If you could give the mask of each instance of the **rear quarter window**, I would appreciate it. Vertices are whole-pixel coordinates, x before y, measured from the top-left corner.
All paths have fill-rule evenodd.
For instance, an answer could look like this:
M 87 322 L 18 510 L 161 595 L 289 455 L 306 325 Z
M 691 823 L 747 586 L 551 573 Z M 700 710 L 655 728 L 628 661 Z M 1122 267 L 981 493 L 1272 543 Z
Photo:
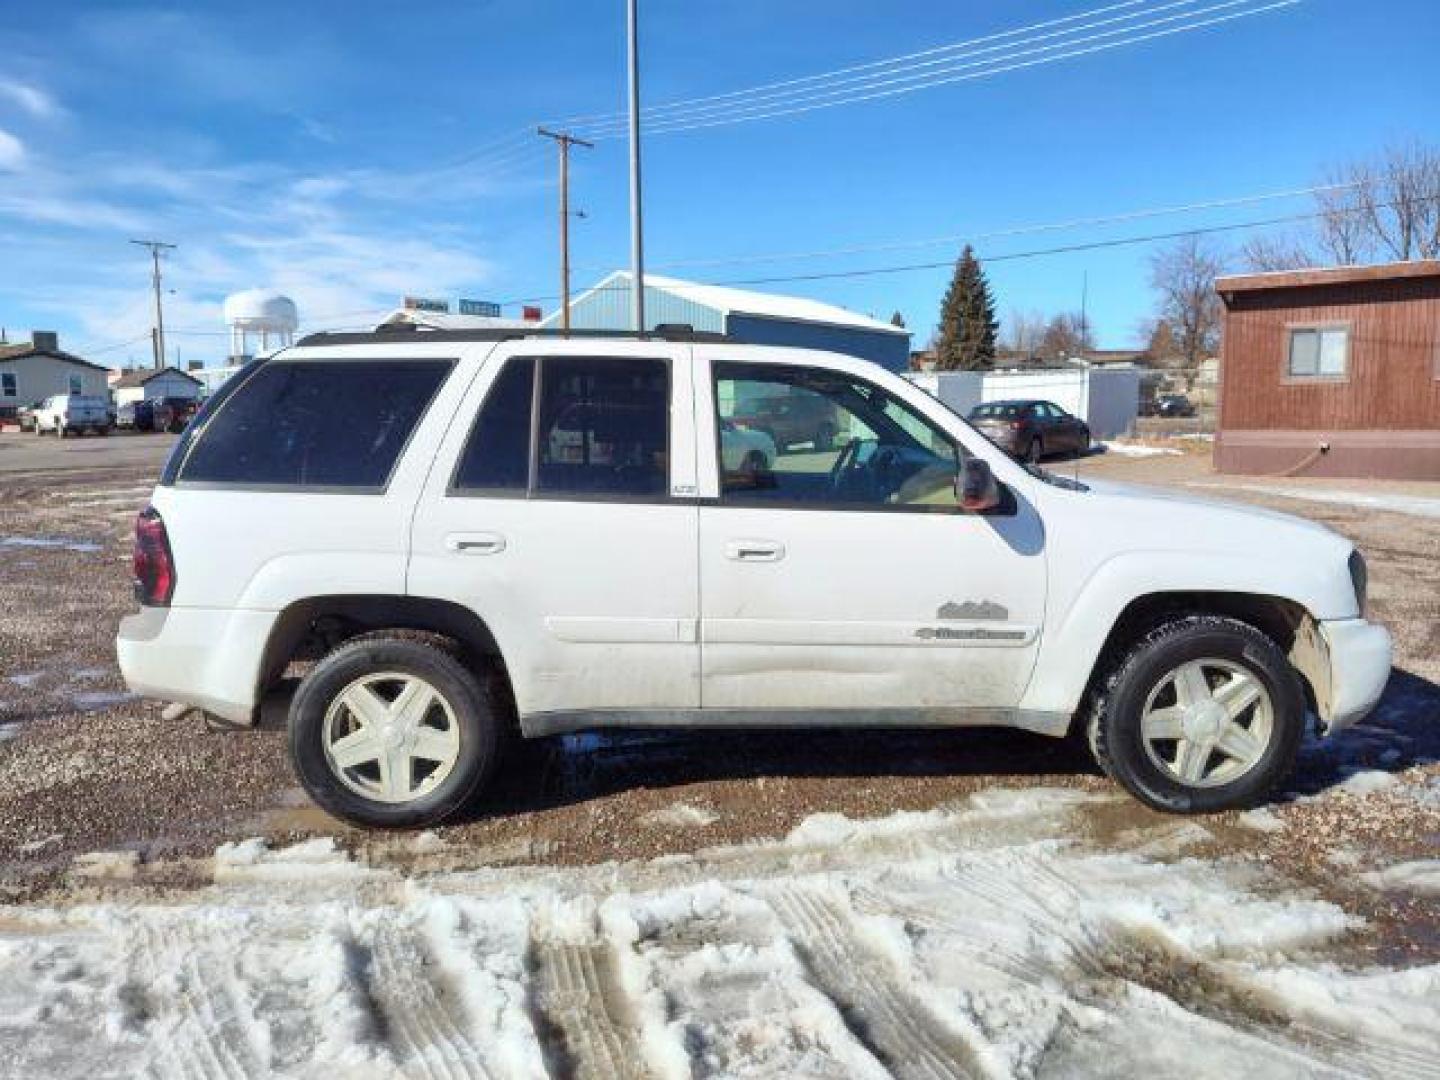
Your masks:
M 246 379 L 210 417 L 202 417 L 192 443 L 175 473 L 178 482 L 269 488 L 383 490 L 413 432 L 454 364 L 451 359 L 400 361 L 372 360 L 267 362 Z

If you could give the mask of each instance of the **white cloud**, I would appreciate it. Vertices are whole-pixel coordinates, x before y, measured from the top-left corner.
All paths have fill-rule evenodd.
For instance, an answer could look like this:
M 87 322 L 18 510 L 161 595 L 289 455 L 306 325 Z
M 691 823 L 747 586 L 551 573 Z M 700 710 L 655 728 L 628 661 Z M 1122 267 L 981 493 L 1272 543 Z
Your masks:
M 63 110 L 51 95 L 35 86 L 12 80 L 0 80 L 0 98 L 6 98 L 18 105 L 32 116 L 41 119 L 53 119 L 61 115 Z
M 7 171 L 17 171 L 23 166 L 26 155 L 23 143 L 17 138 L 3 129 L 0 129 L 0 170 Z

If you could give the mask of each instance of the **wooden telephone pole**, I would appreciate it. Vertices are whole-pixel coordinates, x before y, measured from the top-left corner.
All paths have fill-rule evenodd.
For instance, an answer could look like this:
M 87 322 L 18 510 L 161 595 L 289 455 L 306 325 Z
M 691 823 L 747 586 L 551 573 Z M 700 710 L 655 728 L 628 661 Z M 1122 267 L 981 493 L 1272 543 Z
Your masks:
M 560 174 L 560 211 L 561 281 L 561 332 L 569 334 L 570 328 L 569 220 L 571 215 L 569 204 L 569 149 L 573 145 L 592 149 L 594 144 L 562 132 L 554 132 L 540 126 L 537 130 L 539 135 L 554 140 L 559 148 Z
M 166 365 L 165 340 L 162 299 L 162 285 L 160 259 L 162 251 L 175 249 L 176 245 L 156 240 L 130 240 L 131 243 L 148 249 L 152 258 L 152 282 L 154 293 L 155 315 L 155 325 L 152 331 L 152 344 L 155 370 L 162 370 Z

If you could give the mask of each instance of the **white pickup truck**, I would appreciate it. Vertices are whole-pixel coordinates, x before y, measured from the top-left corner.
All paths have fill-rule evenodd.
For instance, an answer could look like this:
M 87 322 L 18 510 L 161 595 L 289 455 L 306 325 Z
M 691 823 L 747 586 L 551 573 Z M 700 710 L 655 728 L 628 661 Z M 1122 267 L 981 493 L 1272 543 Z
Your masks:
M 938 401 L 899 377 L 850 356 L 736 344 L 699 335 L 432 334 L 318 335 L 241 371 L 209 400 L 176 446 L 137 529 L 135 568 L 141 612 L 122 621 L 116 648 L 130 688 L 246 724 L 293 661 L 311 662 L 290 704 L 290 752 L 302 784 L 331 813 L 372 826 L 420 826 L 452 813 L 492 777 L 506 738 L 612 727 L 706 725 L 752 740 L 767 726 L 1009 725 L 1057 737 L 1083 731 L 1101 767 L 1146 804 L 1174 812 L 1210 811 L 1259 801 L 1290 769 L 1309 718 L 1332 735 L 1368 713 L 1386 686 L 1392 649 L 1386 630 L 1365 620 L 1365 561 L 1345 537 L 1298 518 L 1137 487 L 1066 480 L 1015 462 Z M 745 444 L 745 418 L 788 410 L 832 417 L 823 440 Z
M 100 434 L 108 434 L 111 424 L 108 401 L 105 397 L 71 394 L 57 394 L 46 399 L 33 410 L 35 434 L 53 433 L 62 438 L 68 434 L 82 434 L 88 430 Z

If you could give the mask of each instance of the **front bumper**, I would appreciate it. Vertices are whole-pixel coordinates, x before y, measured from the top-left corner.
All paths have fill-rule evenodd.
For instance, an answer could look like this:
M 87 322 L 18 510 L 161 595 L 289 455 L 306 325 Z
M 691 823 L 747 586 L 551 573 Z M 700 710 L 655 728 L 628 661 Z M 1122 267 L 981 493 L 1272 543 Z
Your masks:
M 117 660 L 129 690 L 144 697 L 193 705 L 236 724 L 252 723 L 257 709 L 261 662 L 277 612 L 147 607 L 121 620 L 116 640 Z
M 1321 707 L 1327 733 L 1333 733 L 1353 725 L 1370 713 L 1382 695 L 1390 674 L 1392 659 L 1391 637 L 1387 629 L 1360 618 L 1319 621 L 1318 628 L 1325 643 L 1329 664 L 1328 701 Z

